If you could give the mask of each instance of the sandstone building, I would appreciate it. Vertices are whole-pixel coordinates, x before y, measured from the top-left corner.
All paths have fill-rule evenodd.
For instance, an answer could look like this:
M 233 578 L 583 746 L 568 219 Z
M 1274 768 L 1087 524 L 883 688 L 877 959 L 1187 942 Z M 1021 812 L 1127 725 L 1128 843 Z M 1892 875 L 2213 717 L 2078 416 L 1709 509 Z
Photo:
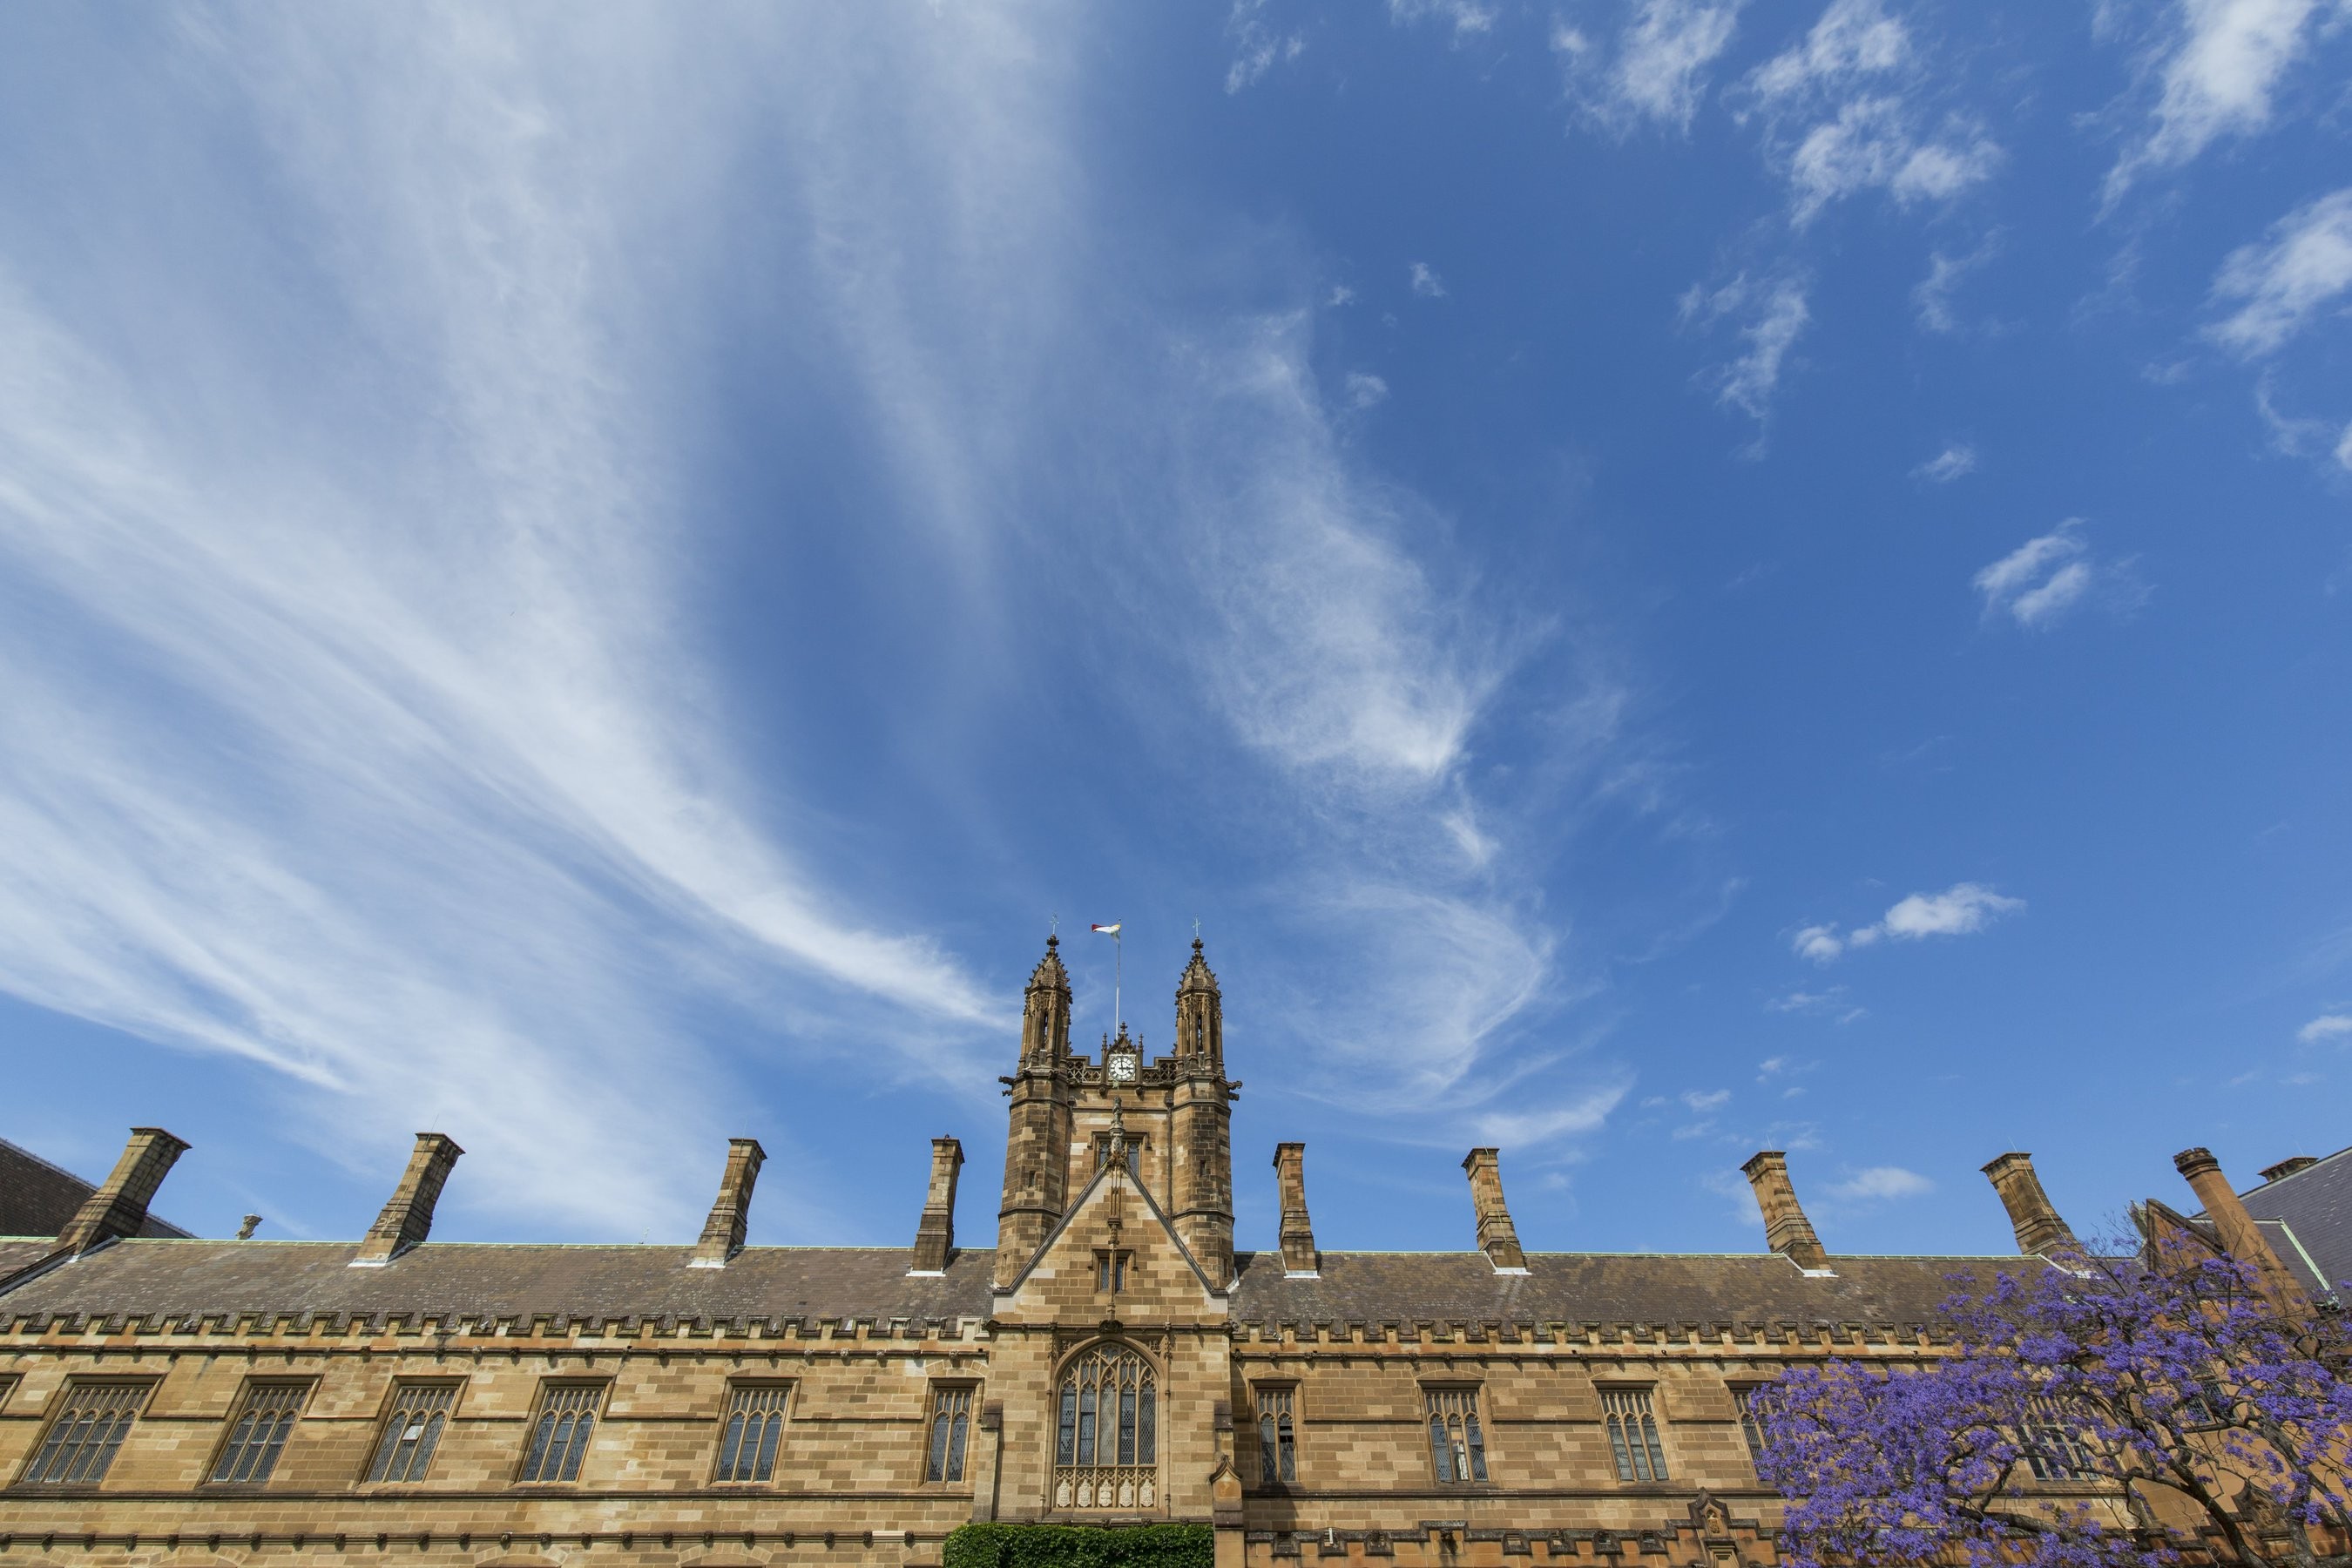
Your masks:
M 1220 1567 L 1771 1563 L 1778 1507 L 1753 1473 L 1747 1395 L 1790 1363 L 1834 1352 L 1912 1363 L 1939 1353 L 1926 1327 L 1959 1275 L 2034 1268 L 2068 1236 L 2021 1152 L 1987 1166 L 2021 1247 L 2003 1259 L 1832 1255 L 1811 1228 L 1778 1152 L 1749 1161 L 1768 1250 L 1738 1256 L 1535 1254 L 1516 1235 L 1496 1149 L 1465 1159 L 1475 1247 L 1454 1253 L 1326 1253 L 1313 1235 L 1301 1144 L 1273 1152 L 1281 1216 L 1275 1247 L 1236 1250 L 1223 999 L 1198 942 L 1177 987 L 1174 1051 L 1147 1061 L 1123 1030 L 1094 1058 L 1072 1051 L 1070 984 L 1051 938 L 1027 987 L 993 1249 L 957 1245 L 960 1144 L 935 1139 L 928 1197 L 908 1247 L 746 1247 L 745 1219 L 763 1156 L 756 1141 L 733 1141 L 708 1224 L 693 1247 L 464 1245 L 429 1239 L 434 1206 L 462 1151 L 425 1132 L 377 1223 L 359 1243 L 195 1239 L 157 1231 L 146 1207 L 184 1144 L 160 1129 L 138 1129 L 112 1176 L 43 1234 L 0 1241 L 0 1568 L 89 1563 L 794 1565 L 866 1568 L 936 1563 L 946 1533 L 971 1520 L 1213 1523 Z

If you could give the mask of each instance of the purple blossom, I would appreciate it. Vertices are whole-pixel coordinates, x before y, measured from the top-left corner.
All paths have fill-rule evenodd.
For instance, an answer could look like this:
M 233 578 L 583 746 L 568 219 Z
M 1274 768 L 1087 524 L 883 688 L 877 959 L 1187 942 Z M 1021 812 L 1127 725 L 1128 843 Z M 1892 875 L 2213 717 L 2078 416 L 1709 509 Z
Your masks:
M 1900 1561 L 2063 1568 L 2196 1562 L 2352 1563 L 2352 1495 L 2342 1463 L 2352 1449 L 2352 1394 L 2342 1375 L 2352 1350 L 2340 1313 L 2293 1316 L 2266 1300 L 2250 1267 L 2177 1246 L 2159 1258 L 2135 1244 L 2105 1253 L 2067 1253 L 2054 1267 L 2031 1263 L 1948 1301 L 1935 1348 L 1909 1361 L 1835 1358 L 1790 1371 L 1759 1400 L 1763 1479 L 1790 1500 L 1781 1553 L 1797 1567 Z

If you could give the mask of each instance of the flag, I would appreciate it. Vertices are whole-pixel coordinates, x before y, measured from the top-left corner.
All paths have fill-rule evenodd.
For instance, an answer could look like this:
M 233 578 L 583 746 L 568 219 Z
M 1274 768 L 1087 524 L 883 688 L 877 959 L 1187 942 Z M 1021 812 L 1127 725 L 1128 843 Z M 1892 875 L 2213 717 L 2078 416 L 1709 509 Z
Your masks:
M 1112 935 L 1116 938 L 1120 935 L 1122 922 L 1115 922 L 1108 924 L 1093 924 L 1090 928 L 1093 931 Z

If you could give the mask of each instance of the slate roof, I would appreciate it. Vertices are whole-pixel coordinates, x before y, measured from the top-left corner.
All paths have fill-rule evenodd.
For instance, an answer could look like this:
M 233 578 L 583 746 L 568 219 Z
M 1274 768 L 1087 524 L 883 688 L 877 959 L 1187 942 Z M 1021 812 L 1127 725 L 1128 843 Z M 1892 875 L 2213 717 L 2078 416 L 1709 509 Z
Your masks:
M 690 1247 L 425 1243 L 379 1268 L 352 1268 L 356 1243 L 142 1239 L 126 1239 L 57 1267 L 0 1295 L 0 1328 L 23 1321 L 179 1322 L 247 1316 L 383 1324 L 388 1319 L 607 1324 L 807 1325 L 846 1319 L 920 1325 L 991 1316 L 993 1250 L 961 1249 L 940 1278 L 909 1277 L 906 1247 L 749 1247 L 722 1269 L 689 1268 Z M 1832 1258 L 1832 1278 L 1810 1278 L 1778 1254 L 1724 1256 L 1533 1254 L 1528 1276 L 1498 1276 L 1482 1253 L 1324 1254 L 1319 1279 L 1286 1279 L 1279 1252 L 1240 1254 L 1233 1315 L 1240 1321 L 1311 1323 L 1926 1324 L 1955 1289 L 1954 1274 L 1987 1279 L 1997 1270 L 2043 1267 L 2034 1258 Z
M 1833 1277 L 1814 1279 L 1778 1253 L 1732 1255 L 1528 1254 L 1528 1275 L 1498 1274 L 1482 1252 L 1451 1253 L 1323 1253 L 1318 1279 L 1287 1278 L 1278 1251 L 1240 1256 L 1234 1317 L 1244 1321 L 1633 1324 L 1925 1324 L 1937 1318 L 1940 1305 L 1964 1288 L 1954 1277 L 1987 1282 L 1998 1272 L 2047 1267 L 2036 1258 L 1832 1257 L 1826 1263 Z
M 9 1141 L 0 1138 L 0 1237 L 56 1237 L 97 1187 Z M 186 1237 L 192 1233 L 150 1214 L 140 1235 L 153 1237 Z
M 965 1250 L 952 1259 L 943 1278 L 909 1278 L 906 1247 L 749 1247 L 720 1269 L 689 1268 L 691 1247 L 424 1243 L 382 1268 L 352 1268 L 357 1243 L 131 1239 L 82 1256 L 0 1295 L 0 1327 L 18 1319 L 183 1320 L 251 1314 L 382 1323 L 388 1318 L 528 1321 L 541 1316 L 564 1322 L 695 1324 L 874 1320 L 930 1322 L 989 1315 L 993 1252 Z
M 2352 1149 L 2328 1156 L 2304 1169 L 2242 1194 L 2242 1200 L 2282 1258 L 2307 1288 L 2322 1294 L 2338 1294 L 2338 1286 L 2352 1279 Z

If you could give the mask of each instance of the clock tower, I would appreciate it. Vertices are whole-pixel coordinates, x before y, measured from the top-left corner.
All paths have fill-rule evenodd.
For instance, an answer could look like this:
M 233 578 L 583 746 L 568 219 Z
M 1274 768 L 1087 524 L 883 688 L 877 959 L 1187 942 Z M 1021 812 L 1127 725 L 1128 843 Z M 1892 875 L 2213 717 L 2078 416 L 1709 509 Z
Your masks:
M 1045 1242 L 1068 1204 L 1120 1147 L 1136 1180 L 1155 1200 L 1203 1273 L 1221 1289 L 1234 1279 L 1229 1105 L 1240 1088 L 1223 1074 L 1221 994 L 1198 939 L 1177 990 L 1173 1049 L 1155 1057 L 1143 1036 L 1121 1025 L 1104 1036 L 1098 1058 L 1072 1054 L 1067 1048 L 1068 983 L 1050 939 L 1047 957 L 1033 978 L 1019 1071 L 1005 1081 L 1013 1102 L 997 1261 L 1000 1286 L 1011 1282 Z

